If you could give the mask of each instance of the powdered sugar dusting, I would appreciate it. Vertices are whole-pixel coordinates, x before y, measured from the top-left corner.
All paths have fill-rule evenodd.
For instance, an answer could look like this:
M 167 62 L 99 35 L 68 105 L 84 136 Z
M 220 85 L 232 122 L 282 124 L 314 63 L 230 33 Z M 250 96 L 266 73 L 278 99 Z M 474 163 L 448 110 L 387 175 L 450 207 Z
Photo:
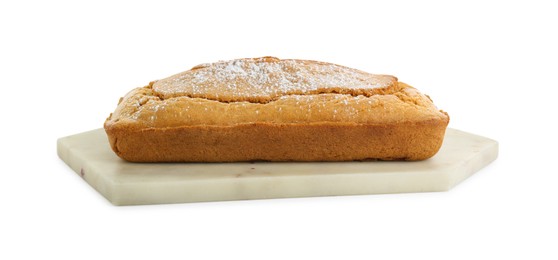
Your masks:
M 299 95 L 325 93 L 337 93 L 348 94 L 355 93 L 363 96 L 376 89 L 392 86 L 397 81 L 396 77 L 385 75 L 376 75 L 337 65 L 320 62 L 297 60 L 281 60 L 271 57 L 250 59 L 240 59 L 199 65 L 190 70 L 153 83 L 153 91 L 163 98 L 170 98 L 180 96 L 200 97 L 225 101 L 249 101 L 262 102 L 276 99 L 284 95 Z

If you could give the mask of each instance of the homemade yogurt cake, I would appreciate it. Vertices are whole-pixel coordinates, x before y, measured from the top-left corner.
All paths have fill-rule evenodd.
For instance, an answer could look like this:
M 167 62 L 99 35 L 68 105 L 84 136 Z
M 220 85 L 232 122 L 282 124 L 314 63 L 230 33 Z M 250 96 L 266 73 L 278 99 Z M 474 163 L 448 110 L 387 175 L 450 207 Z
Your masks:
M 392 76 L 372 74 L 339 65 L 316 61 L 263 57 L 232 60 L 199 65 L 189 70 L 158 81 L 151 82 L 148 86 L 134 89 L 121 99 L 116 109 L 105 122 L 104 126 L 113 150 L 122 159 L 134 162 L 225 162 L 248 161 L 339 161 L 362 160 L 422 160 L 432 157 L 440 148 L 449 119 L 447 113 L 437 109 L 429 97 Z

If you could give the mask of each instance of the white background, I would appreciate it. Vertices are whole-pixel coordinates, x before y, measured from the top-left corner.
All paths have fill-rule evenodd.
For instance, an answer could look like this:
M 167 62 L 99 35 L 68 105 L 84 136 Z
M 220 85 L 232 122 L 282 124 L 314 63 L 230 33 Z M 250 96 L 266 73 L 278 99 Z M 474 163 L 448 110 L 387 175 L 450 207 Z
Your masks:
M 1 105 L 0 259 L 371 259 L 558 259 L 557 169 L 556 98 L 558 10 L 548 1 L 462 1 L 458 3 L 425 1 L 377 3 L 368 1 L 268 2 L 222 1 L 169 2 L 73 1 L 1 1 L 0 6 L 0 61 Z M 114 207 L 69 169 L 56 155 L 56 138 L 101 127 L 121 96 L 131 89 L 206 62 L 264 55 L 327 61 L 371 72 L 392 74 L 430 95 L 438 106 L 451 115 L 451 127 L 493 138 L 500 142 L 500 158 L 450 192 L 436 193 L 267 200 L 128 207 Z

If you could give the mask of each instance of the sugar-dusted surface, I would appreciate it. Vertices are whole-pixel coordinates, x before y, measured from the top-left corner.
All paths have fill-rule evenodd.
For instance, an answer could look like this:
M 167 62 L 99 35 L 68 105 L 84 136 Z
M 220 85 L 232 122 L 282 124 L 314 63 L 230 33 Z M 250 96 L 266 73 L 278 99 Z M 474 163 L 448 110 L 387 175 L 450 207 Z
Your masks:
M 58 155 L 88 183 L 115 205 L 130 205 L 254 199 L 370 194 L 445 191 L 450 189 L 497 158 L 498 150 L 497 142 L 483 137 L 448 128 L 443 145 L 439 153 L 429 160 L 414 162 L 391 162 L 281 163 L 260 162 L 256 163 L 169 163 L 156 164 L 132 163 L 121 160 L 111 151 L 105 133 L 100 129 L 58 139 Z
M 356 95 L 371 95 L 382 89 L 397 86 L 397 80 L 394 76 L 372 74 L 339 65 L 314 61 L 286 59 L 282 60 L 272 57 L 261 57 L 263 58 L 241 59 L 199 65 L 189 70 L 155 82 L 153 86 L 154 92 L 164 99 L 181 96 L 197 97 L 229 102 L 234 101 L 267 102 L 285 95 L 302 95 L 324 93 L 342 93 Z
M 438 110 L 430 99 L 409 85 L 399 82 L 394 76 L 372 74 L 338 65 L 323 62 L 299 60 L 281 60 L 270 57 L 226 61 L 196 66 L 191 70 L 151 83 L 146 87 L 134 89 L 123 98 L 112 115 L 106 122 L 105 127 L 118 127 L 133 128 L 154 127 L 159 128 L 181 126 L 204 125 L 231 125 L 251 123 L 278 123 L 350 122 L 368 124 L 384 124 L 418 122 L 433 120 L 448 121 L 447 114 Z

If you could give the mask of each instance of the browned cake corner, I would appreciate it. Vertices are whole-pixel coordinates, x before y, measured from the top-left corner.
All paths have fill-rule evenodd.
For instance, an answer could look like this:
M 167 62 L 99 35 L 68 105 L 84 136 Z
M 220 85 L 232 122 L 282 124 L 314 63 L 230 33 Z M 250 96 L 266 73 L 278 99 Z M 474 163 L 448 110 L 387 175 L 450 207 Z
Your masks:
M 199 65 L 189 70 L 133 90 L 125 96 L 104 124 L 112 148 L 118 156 L 126 160 L 136 162 L 226 162 L 264 160 L 269 161 L 339 161 L 375 159 L 384 160 L 422 160 L 433 156 L 440 148 L 449 119 L 446 113 L 437 109 L 429 98 L 408 85 L 400 82 L 393 76 L 372 74 L 342 66 L 322 62 L 302 60 L 282 60 L 271 57 L 263 57 L 219 62 Z

